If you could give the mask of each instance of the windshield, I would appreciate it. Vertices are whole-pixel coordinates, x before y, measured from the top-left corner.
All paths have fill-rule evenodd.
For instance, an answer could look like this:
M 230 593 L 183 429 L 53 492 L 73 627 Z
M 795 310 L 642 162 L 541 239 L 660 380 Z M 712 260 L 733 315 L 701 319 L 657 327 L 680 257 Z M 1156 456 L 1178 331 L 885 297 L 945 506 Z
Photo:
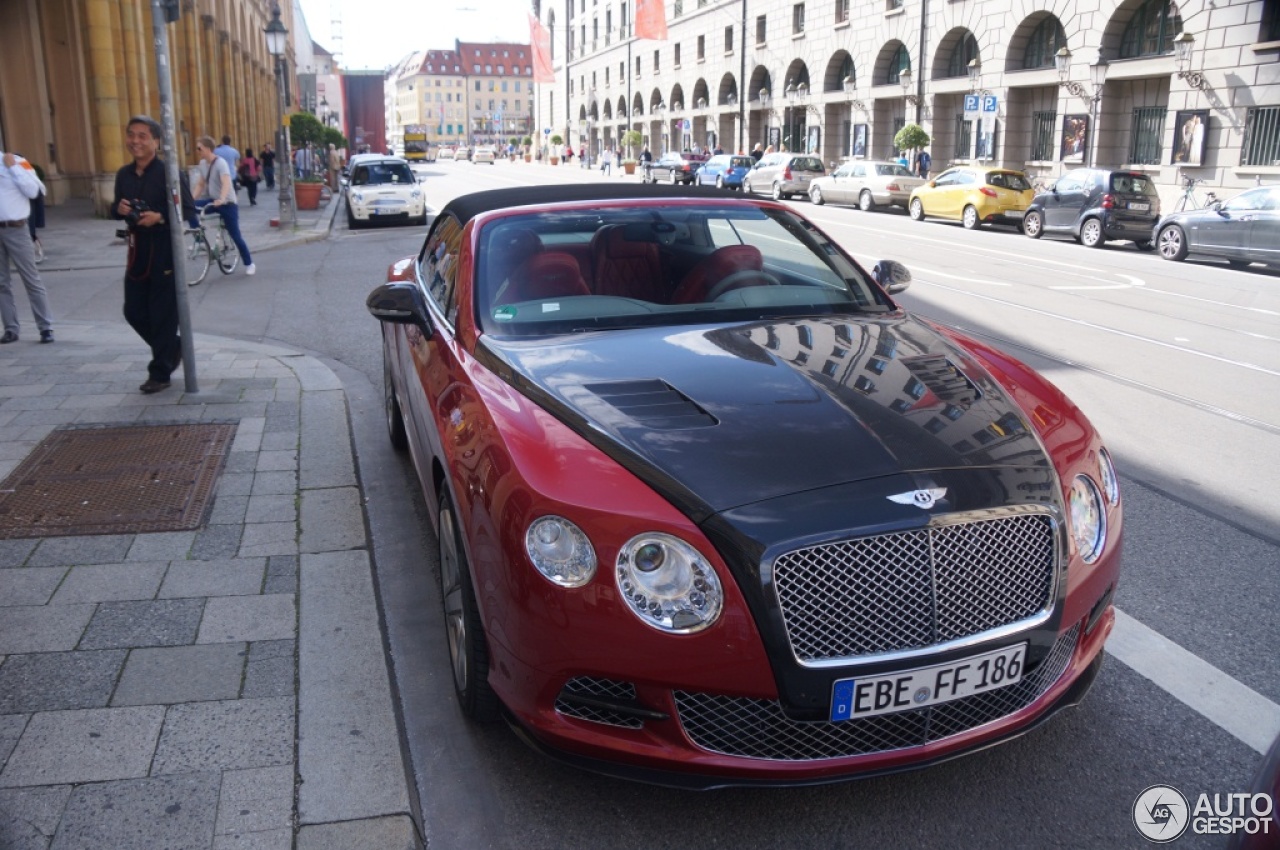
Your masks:
M 908 177 L 913 176 L 909 170 L 900 164 L 875 164 L 875 170 L 878 176 L 897 176 Z
M 1027 180 L 1022 174 L 1015 172 L 989 172 L 986 176 L 987 185 L 1018 191 L 1030 190 L 1031 186 Z
M 812 172 L 822 172 L 825 170 L 821 160 L 813 157 L 797 157 L 792 162 L 790 166 L 793 170 Z
M 411 184 L 416 181 L 407 163 L 374 163 L 366 166 L 357 166 L 351 181 L 352 186 L 367 185 L 394 184 Z
M 740 157 L 736 156 L 731 159 L 731 167 L 740 168 L 750 168 L 754 165 L 754 161 L 750 157 L 742 156 Z
M 762 316 L 826 314 L 888 309 L 888 303 L 866 274 L 807 222 L 785 210 L 707 205 L 682 205 L 666 207 L 622 207 L 550 212 L 505 217 L 484 226 L 480 235 L 474 300 L 483 332 L 500 336 L 534 336 L 626 327 L 735 321 Z

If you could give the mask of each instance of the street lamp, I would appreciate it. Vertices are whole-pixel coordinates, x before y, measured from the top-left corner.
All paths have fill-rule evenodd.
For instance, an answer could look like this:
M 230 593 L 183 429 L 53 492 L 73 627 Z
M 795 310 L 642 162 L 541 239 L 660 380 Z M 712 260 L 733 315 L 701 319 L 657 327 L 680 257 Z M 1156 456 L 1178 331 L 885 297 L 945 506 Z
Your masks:
M 904 68 L 899 73 L 899 81 L 904 93 L 905 100 L 913 105 L 919 105 L 920 99 L 918 95 L 912 93 L 913 76 L 910 68 Z
M 1060 78 L 1059 85 L 1068 89 L 1070 93 L 1088 101 L 1090 105 L 1090 133 L 1094 138 L 1090 140 L 1086 166 L 1092 167 L 1097 144 L 1097 113 L 1103 94 L 1109 64 L 1100 51 L 1096 61 L 1090 65 L 1090 80 L 1094 91 L 1090 95 L 1080 83 L 1069 79 L 1072 52 L 1064 45 L 1055 56 L 1055 64 Z
M 857 89 L 857 85 L 856 78 L 851 75 L 844 78 L 842 84 L 843 90 L 847 97 L 852 108 L 865 112 L 866 108 L 865 103 L 856 97 Z
M 277 142 L 283 166 L 280 171 L 279 208 L 279 226 L 283 229 L 287 223 L 290 228 L 296 227 L 297 219 L 289 128 L 284 122 L 285 96 L 285 59 L 288 31 L 281 22 L 279 4 L 272 4 L 272 19 L 264 29 L 268 51 L 275 61 L 278 101 L 278 127 Z
M 1175 49 L 1175 56 L 1178 68 L 1177 77 L 1184 80 L 1193 88 L 1202 89 L 1204 85 L 1203 75 L 1199 72 L 1192 71 L 1191 66 L 1194 49 L 1194 37 L 1189 31 L 1183 30 L 1173 41 Z

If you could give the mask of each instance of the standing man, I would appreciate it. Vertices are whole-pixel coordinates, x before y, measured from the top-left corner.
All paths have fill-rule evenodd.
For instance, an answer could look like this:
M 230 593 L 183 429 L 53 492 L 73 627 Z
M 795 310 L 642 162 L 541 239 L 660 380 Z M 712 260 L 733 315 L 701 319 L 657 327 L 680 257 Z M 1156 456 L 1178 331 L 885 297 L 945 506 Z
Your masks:
M 128 221 L 128 256 L 125 280 L 124 317 L 151 349 L 152 358 L 148 365 L 148 378 L 139 388 L 143 394 L 152 394 L 170 387 L 170 376 L 182 361 L 170 226 L 182 225 L 169 220 L 169 202 L 164 162 L 158 156 L 163 131 L 158 122 L 148 116 L 135 116 L 129 120 L 126 131 L 126 146 L 134 161 L 117 171 L 111 213 L 113 218 Z M 194 219 L 195 210 L 184 173 L 180 173 L 182 219 Z
M 215 148 L 214 153 L 225 161 L 226 161 L 233 180 L 234 190 L 238 191 L 240 187 L 240 183 L 238 177 L 238 169 L 241 156 L 240 152 L 230 144 L 231 140 L 229 135 L 223 135 L 221 139 L 221 144 Z
M 339 188 L 339 174 L 341 170 L 342 160 L 341 155 L 337 150 L 335 144 L 331 143 L 328 146 L 327 160 L 328 176 L 328 181 L 331 190 L 336 193 Z
M 45 189 L 30 163 L 11 152 L 3 151 L 0 155 L 0 318 L 3 328 L 0 345 L 18 341 L 20 326 L 16 305 L 12 292 L 9 266 L 11 258 L 24 284 L 42 343 L 54 343 L 47 294 L 36 266 L 34 243 L 27 229 L 32 203 Z
M 916 157 L 916 162 L 917 176 L 923 179 L 928 179 L 929 172 L 931 167 L 931 157 L 927 149 L 921 149 Z
M 276 155 L 270 143 L 265 143 L 262 147 L 260 158 L 267 189 L 273 189 L 275 184 L 275 163 Z

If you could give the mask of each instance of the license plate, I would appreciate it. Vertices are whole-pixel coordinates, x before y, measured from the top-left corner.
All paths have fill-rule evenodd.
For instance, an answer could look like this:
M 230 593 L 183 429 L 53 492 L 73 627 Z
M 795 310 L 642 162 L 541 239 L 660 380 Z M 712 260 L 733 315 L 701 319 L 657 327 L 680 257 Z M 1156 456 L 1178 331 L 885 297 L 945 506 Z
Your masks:
M 1150 209 L 1150 203 L 1129 202 L 1127 207 L 1132 210 L 1147 211 Z
M 833 684 L 830 721 L 835 722 L 917 709 L 978 694 L 1017 683 L 1022 677 L 1027 646 L 1025 642 L 1018 645 L 951 662 L 888 675 L 842 679 Z

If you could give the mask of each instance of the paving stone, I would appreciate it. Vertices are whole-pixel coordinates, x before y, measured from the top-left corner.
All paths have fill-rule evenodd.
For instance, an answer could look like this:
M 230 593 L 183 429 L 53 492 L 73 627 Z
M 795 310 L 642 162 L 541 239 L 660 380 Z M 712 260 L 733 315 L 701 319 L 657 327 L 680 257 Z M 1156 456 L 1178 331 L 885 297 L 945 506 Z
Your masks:
M 273 641 L 261 641 L 251 644 L 241 694 L 241 698 L 260 698 L 291 695 L 296 691 L 296 640 L 277 640 Z
M 68 569 L 64 567 L 28 567 L 0 571 L 0 607 L 35 605 L 47 604 Z
M 224 468 L 224 473 L 252 473 L 256 470 L 258 461 L 258 450 L 232 450 L 227 456 Z
M 297 468 L 298 462 L 297 452 L 291 449 L 289 450 L 262 451 L 258 453 L 258 459 L 255 472 L 288 471 L 293 471 Z
M 210 598 L 207 602 L 196 642 L 202 644 L 235 641 L 257 641 L 291 639 L 296 636 L 297 620 L 295 597 L 291 594 L 273 594 L 271 595 L 224 597 Z
M 157 739 L 164 721 L 165 708 L 157 706 L 46 712 L 34 714 L 0 775 L 0 787 L 12 787 L 69 783 L 79 784 L 145 776 L 152 761 Z
M 198 646 L 160 647 L 135 649 L 130 653 L 111 702 L 112 706 L 166 704 L 233 699 L 239 695 L 247 654 L 245 644 L 227 643 Z
M 41 541 L 37 539 L 9 539 L 0 541 L 0 569 L 8 567 L 21 567 L 27 565 L 27 560 L 36 547 Z
M 298 548 L 304 553 L 315 553 L 365 548 L 366 536 L 359 487 L 345 487 L 341 488 L 303 491 L 301 495 L 301 537 Z
M 211 771 L 81 786 L 75 789 L 67 803 L 62 822 L 50 850 L 208 850 L 212 843 L 216 816 L 219 774 Z
M 291 828 L 294 789 L 295 788 L 293 765 L 230 771 L 223 772 L 216 828 L 218 834 L 243 834 Z
M 123 649 L 112 650 L 39 653 L 8 656 L 0 671 L 0 715 L 17 713 L 106 707 L 127 654 Z
M 271 451 L 290 450 L 297 453 L 299 440 L 297 433 L 291 433 L 287 432 L 275 432 L 263 435 L 261 445 L 261 451 Z
M 133 602 L 113 602 L 100 604 L 78 647 L 82 649 L 184 645 L 194 642 L 205 604 L 204 599 L 174 599 Z
M 289 765 L 293 765 L 294 719 L 294 701 L 292 697 L 193 703 L 173 706 L 169 709 L 152 764 L 152 775 L 207 770 L 224 770 Z
M 233 558 L 199 561 L 177 561 L 171 565 L 158 594 L 159 598 L 203 597 L 260 594 L 267 560 L 260 558 Z
M 243 557 L 295 554 L 299 551 L 298 540 L 298 527 L 296 521 L 288 522 L 267 522 L 263 523 L 249 522 L 245 525 L 238 554 Z
M 196 536 L 196 531 L 172 532 L 139 534 L 130 548 L 126 561 L 165 561 L 186 558 Z
M 379 850 L 420 850 L 415 829 L 409 817 L 405 815 L 393 815 L 362 820 L 303 826 L 298 833 L 297 850 L 344 850 L 357 847 L 379 848 Z
M 236 472 L 224 471 L 217 486 L 217 496 L 246 496 L 250 494 L 252 488 L 254 476 L 252 472 Z
M 119 563 L 124 562 L 133 540 L 133 535 L 87 535 L 89 536 L 55 537 L 42 540 L 28 561 L 28 566 L 47 566 Z
M 246 515 L 247 520 L 252 523 L 260 523 L 281 522 L 296 523 L 298 514 L 297 494 L 251 496 Z
M 118 564 L 86 565 L 71 568 L 54 597 L 53 602 L 57 605 L 96 602 L 135 600 L 145 600 L 154 598 L 168 567 L 168 562 L 162 561 Z
M 215 836 L 213 850 L 293 850 L 293 829 L 289 828 L 262 832 L 219 834 Z
M 190 553 L 190 558 L 198 560 L 209 560 L 234 557 L 238 552 L 243 528 L 238 525 L 210 525 L 199 532 Z
M 296 400 L 271 402 L 267 405 L 266 418 L 264 433 L 286 431 L 297 433 L 300 425 L 300 405 Z
M 250 495 L 295 495 L 298 489 L 297 475 L 294 471 L 255 472 L 252 488 Z
M 60 820 L 73 788 L 69 785 L 0 790 L 0 848 L 7 850 L 47 850 Z
M 22 714 L 0 714 L 0 765 L 4 764 L 15 747 L 28 720 L 28 715 Z M 5 846 L 0 842 L 0 847 Z M 0 811 L 4 810 L 1 806 Z
M 95 611 L 95 606 L 91 604 L 11 607 L 4 609 L 4 614 L 0 618 L 0 654 L 67 651 L 75 648 Z
M 215 499 L 208 521 L 209 525 L 222 524 L 244 524 L 250 496 L 236 496 L 218 495 Z

